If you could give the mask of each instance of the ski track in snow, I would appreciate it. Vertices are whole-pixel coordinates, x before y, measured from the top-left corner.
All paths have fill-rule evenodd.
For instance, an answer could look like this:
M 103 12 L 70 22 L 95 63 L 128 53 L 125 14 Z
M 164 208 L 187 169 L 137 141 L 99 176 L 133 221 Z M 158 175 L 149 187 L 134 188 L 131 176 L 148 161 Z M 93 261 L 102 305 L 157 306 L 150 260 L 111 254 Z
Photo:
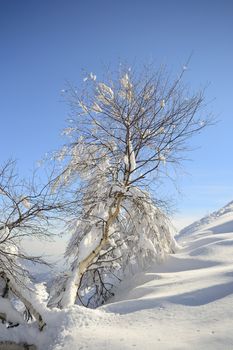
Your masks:
M 122 350 L 126 349 L 157 350 L 169 349 L 176 350 L 188 349 L 199 350 L 233 350 L 233 344 L 233 215 L 233 207 L 232 210 L 223 210 L 217 215 L 213 215 L 204 221 L 200 221 L 191 227 L 192 233 L 183 230 L 178 242 L 182 247 L 177 254 L 169 256 L 163 264 L 155 265 L 143 273 L 138 274 L 122 283 L 114 298 L 107 304 L 95 310 L 86 309 L 77 305 L 63 311 L 53 310 L 46 322 L 51 326 L 41 333 L 41 338 L 36 341 L 39 350 L 97 350 Z M 10 330 L 13 335 L 14 330 Z

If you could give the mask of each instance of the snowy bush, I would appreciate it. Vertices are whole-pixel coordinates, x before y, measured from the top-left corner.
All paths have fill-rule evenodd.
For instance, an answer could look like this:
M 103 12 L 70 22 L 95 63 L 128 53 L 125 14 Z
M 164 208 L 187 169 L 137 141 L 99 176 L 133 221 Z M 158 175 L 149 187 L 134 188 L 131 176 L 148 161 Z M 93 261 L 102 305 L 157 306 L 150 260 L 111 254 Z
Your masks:
M 35 286 L 30 277 L 27 266 L 29 264 L 37 264 L 46 263 L 38 256 L 33 256 L 25 253 L 21 244 L 23 237 L 39 237 L 41 238 L 49 236 L 49 217 L 55 217 L 55 213 L 59 212 L 61 208 L 61 204 L 56 201 L 56 197 L 50 194 L 50 185 L 43 185 L 41 189 L 37 189 L 34 183 L 29 183 L 18 179 L 15 170 L 15 165 L 13 161 L 9 161 L 0 168 L 0 318 L 7 327 L 12 327 L 30 320 L 35 319 L 40 329 L 44 329 L 45 323 L 41 314 L 41 296 L 45 291 L 43 286 Z

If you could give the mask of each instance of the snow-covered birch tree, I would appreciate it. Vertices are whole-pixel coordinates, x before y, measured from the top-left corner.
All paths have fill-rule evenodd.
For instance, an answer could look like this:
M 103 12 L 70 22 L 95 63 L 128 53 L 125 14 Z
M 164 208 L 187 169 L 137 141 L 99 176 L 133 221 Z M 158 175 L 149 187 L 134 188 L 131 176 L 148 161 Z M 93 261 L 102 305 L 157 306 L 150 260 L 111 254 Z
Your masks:
M 156 259 L 161 259 L 165 254 L 174 252 L 176 247 L 170 223 L 161 210 L 161 202 L 153 197 L 153 190 L 157 187 L 158 181 L 163 173 L 169 174 L 170 165 L 179 165 L 188 140 L 195 134 L 202 130 L 209 122 L 208 118 L 202 116 L 203 92 L 191 93 L 182 83 L 185 67 L 177 78 L 171 79 L 162 68 L 153 73 L 146 67 L 140 75 L 135 71 L 121 67 L 118 73 L 112 75 L 104 80 L 99 80 L 92 72 L 84 78 L 84 86 L 81 91 L 70 85 L 64 92 L 70 104 L 71 112 L 68 127 L 63 131 L 71 140 L 57 155 L 57 159 L 64 161 L 64 167 L 53 186 L 70 186 L 77 201 L 79 210 L 76 219 L 72 221 L 69 227 L 73 233 L 65 254 L 71 261 L 70 271 L 65 275 L 61 276 L 51 296 L 50 305 L 55 305 L 62 308 L 73 304 L 77 298 L 82 303 L 91 307 L 102 303 L 112 295 L 112 287 L 116 280 L 121 279 L 125 271 L 135 270 L 137 266 L 146 264 Z

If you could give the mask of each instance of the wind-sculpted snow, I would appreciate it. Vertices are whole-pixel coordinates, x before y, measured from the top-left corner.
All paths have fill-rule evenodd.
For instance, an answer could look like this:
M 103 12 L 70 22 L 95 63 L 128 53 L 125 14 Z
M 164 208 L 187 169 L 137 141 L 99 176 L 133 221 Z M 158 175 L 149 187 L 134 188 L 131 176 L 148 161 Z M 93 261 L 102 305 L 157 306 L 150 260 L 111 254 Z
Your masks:
M 233 350 L 233 336 L 232 332 L 233 320 L 233 261 L 232 257 L 233 249 L 233 232 L 220 232 L 220 227 L 224 228 L 231 215 L 229 208 L 213 219 L 206 229 L 202 228 L 189 235 L 184 235 L 179 238 L 180 250 L 174 255 L 168 256 L 164 263 L 152 265 L 146 272 L 141 272 L 126 280 L 115 291 L 115 295 L 107 304 L 94 310 L 89 309 L 79 306 L 75 306 L 62 310 L 54 309 L 43 313 L 47 325 L 43 332 L 39 332 L 31 323 L 30 327 L 23 325 L 10 330 L 0 328 L 0 339 L 14 340 L 36 344 L 39 350 L 85 350 L 126 350 L 130 349 L 151 350 L 157 349 L 162 350 Z M 215 227 L 219 228 L 218 234 Z
M 123 282 L 112 301 L 96 310 L 87 310 L 88 319 L 82 321 L 83 314 L 76 315 L 69 327 L 64 330 L 59 342 L 53 349 L 77 349 L 77 345 L 81 349 L 120 350 L 133 348 L 142 350 L 163 349 L 194 349 L 198 350 L 215 349 L 231 350 L 233 346 L 232 324 L 233 316 L 232 304 L 233 300 L 233 264 L 232 260 L 233 242 L 233 237 L 231 233 L 214 234 L 209 231 L 204 232 L 198 232 L 180 241 L 183 248 L 175 255 L 170 256 L 163 264 L 153 266 L 145 272 L 136 275 L 130 280 Z
M 180 231 L 180 235 L 190 234 L 196 231 L 198 231 L 202 229 L 211 229 L 213 233 L 219 233 L 224 232 L 224 233 L 233 231 L 233 201 L 232 201 L 219 210 L 214 212 L 209 215 L 208 215 L 186 227 Z

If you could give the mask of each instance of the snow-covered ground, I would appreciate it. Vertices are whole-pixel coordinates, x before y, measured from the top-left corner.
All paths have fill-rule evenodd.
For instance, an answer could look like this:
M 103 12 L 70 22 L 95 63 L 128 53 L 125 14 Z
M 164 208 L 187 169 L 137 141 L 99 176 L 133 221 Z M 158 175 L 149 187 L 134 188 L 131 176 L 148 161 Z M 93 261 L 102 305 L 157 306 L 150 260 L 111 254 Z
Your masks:
M 180 236 L 190 234 L 197 231 L 210 229 L 213 233 L 225 233 L 232 232 L 233 227 L 232 222 L 233 216 L 232 218 L 233 212 L 233 201 L 232 201 L 219 210 L 214 212 L 209 215 L 208 215 L 186 227 L 180 231 Z
M 141 273 L 122 283 L 114 298 L 107 304 L 95 310 L 86 309 L 77 305 L 62 311 L 54 310 L 46 314 L 48 327 L 40 333 L 33 329 L 29 330 L 23 326 L 3 331 L 0 327 L 0 339 L 8 338 L 20 341 L 28 341 L 37 345 L 39 350 L 85 350 L 109 350 L 138 349 L 143 350 L 166 349 L 229 350 L 233 350 L 233 206 L 233 202 L 221 210 L 195 223 L 181 232 L 179 243 L 182 249 L 176 254 L 168 257 L 165 263 L 153 266 L 145 272 Z

